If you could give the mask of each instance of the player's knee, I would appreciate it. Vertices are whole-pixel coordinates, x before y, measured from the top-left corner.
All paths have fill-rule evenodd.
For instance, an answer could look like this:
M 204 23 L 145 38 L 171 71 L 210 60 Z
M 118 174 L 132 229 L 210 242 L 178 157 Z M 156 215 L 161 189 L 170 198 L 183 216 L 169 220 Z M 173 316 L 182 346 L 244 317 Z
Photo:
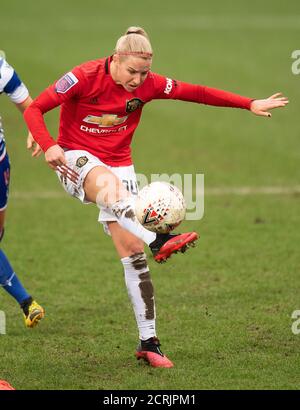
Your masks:
M 127 218 L 134 218 L 135 213 L 134 212 L 134 200 L 131 196 L 127 196 L 119 199 L 111 205 L 111 210 L 116 217 L 118 219 L 120 219 L 123 215 Z

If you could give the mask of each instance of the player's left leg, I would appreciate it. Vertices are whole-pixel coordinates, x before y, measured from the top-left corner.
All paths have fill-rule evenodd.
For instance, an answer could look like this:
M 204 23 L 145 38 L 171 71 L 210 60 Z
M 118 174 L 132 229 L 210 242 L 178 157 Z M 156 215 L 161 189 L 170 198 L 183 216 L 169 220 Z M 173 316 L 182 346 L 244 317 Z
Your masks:
M 146 254 L 144 252 L 144 245 L 143 241 L 139 239 L 118 224 L 118 222 L 107 222 L 108 228 L 124 269 L 125 279 L 129 297 L 132 303 L 139 332 L 140 343 L 135 354 L 138 359 L 143 358 L 153 367 L 173 367 L 172 362 L 160 351 L 160 344 L 156 335 L 155 318 L 156 320 L 155 308 L 154 290 L 147 262 Z
M 0 286 L 12 296 L 20 305 L 23 311 L 25 323 L 26 327 L 34 327 L 44 316 L 44 309 L 33 300 L 21 283 L 17 276 L 4 252 L 0 248 Z M 0 162 L 0 243 L 4 235 L 5 211 L 7 205 L 9 182 L 10 165 L 8 156 L 6 153 Z

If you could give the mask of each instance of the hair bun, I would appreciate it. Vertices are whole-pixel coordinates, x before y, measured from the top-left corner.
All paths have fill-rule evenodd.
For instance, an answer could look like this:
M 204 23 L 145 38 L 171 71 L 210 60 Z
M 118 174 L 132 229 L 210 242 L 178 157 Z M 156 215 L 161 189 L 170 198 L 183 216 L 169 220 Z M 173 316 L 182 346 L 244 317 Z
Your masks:
M 146 59 L 151 59 L 153 54 L 151 44 L 148 36 L 144 29 L 140 27 L 132 26 L 127 28 L 125 34 L 118 39 L 114 52 L 115 54 L 119 54 L 121 56 L 135 56 L 140 57 Z
M 126 35 L 135 34 L 143 36 L 147 38 L 149 38 L 148 35 L 145 30 L 141 27 L 132 26 L 128 28 L 125 34 Z

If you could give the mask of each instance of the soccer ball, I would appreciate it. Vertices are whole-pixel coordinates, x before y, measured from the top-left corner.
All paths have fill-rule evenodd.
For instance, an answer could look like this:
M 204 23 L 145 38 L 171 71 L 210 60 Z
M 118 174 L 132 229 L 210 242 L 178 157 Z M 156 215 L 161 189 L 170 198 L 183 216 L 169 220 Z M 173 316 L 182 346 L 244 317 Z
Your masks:
M 177 187 L 166 182 L 156 181 L 158 182 L 153 182 L 141 189 L 137 197 L 135 205 L 136 216 L 138 220 L 147 230 L 158 233 L 167 233 L 171 231 L 181 223 L 185 216 L 186 206 L 184 198 L 181 192 Z

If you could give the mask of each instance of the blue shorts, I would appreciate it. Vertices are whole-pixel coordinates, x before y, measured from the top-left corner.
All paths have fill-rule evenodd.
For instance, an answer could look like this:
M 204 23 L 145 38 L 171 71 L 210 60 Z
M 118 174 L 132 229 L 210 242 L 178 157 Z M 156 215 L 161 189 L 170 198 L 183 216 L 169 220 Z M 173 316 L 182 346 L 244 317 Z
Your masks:
M 6 148 L 4 144 L 4 148 L 0 150 L 0 211 L 4 210 L 6 208 L 8 200 L 9 189 L 10 171 L 10 166 L 9 157 L 7 153 L 6 152 Z

